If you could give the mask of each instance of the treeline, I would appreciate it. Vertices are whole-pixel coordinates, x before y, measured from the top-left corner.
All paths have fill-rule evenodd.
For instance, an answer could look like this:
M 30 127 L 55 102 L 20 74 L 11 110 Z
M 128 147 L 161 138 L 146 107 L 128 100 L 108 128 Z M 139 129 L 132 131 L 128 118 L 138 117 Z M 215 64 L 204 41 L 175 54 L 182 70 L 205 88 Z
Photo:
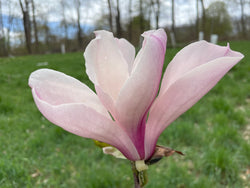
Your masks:
M 205 4 L 209 0 L 195 0 L 191 1 L 173 0 L 129 0 L 125 1 L 117 0 L 60 0 L 54 9 L 46 7 L 49 2 L 37 0 L 0 0 L 0 56 L 43 53 L 54 53 L 63 51 L 74 51 L 83 50 L 93 36 L 90 31 L 97 29 L 104 29 L 112 31 L 118 38 L 123 37 L 127 39 L 135 45 L 140 45 L 140 34 L 146 30 L 164 27 L 168 33 L 169 39 L 174 44 L 181 44 L 196 40 L 198 40 L 199 33 L 202 31 L 204 35 L 204 39 L 209 40 L 211 34 L 218 34 L 219 40 L 238 39 L 245 40 L 249 39 L 250 23 L 249 11 L 250 9 L 250 0 L 236 0 L 214 1 L 205 8 Z M 176 11 L 185 5 L 196 12 L 192 18 L 186 18 L 187 22 L 183 24 L 178 23 Z M 49 19 L 54 16 L 58 20 L 54 22 Z M 97 3 L 99 6 L 99 11 L 95 11 Z M 89 15 L 93 16 L 92 12 L 97 12 L 92 19 Z M 182 15 L 188 17 L 183 11 Z M 92 24 L 88 23 L 91 18 Z M 231 11 L 235 11 L 234 16 Z

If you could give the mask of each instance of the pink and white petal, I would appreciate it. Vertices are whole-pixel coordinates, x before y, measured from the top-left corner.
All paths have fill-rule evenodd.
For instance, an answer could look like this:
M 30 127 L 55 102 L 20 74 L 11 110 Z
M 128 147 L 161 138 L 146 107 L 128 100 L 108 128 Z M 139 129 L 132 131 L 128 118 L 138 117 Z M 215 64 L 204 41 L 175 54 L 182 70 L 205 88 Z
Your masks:
M 97 95 L 87 86 L 76 79 L 63 73 L 54 70 L 48 69 L 41 69 L 36 71 L 35 71 L 30 75 L 29 80 L 29 87 L 34 88 L 41 99 L 52 105 L 57 105 L 69 103 L 82 103 L 94 109 L 109 118 L 109 114 L 100 101 Z
M 33 87 L 32 92 L 36 104 L 41 113 L 50 121 L 56 125 L 61 127 L 67 131 L 79 136 L 93 139 L 107 143 L 115 147 L 121 151 L 128 159 L 133 160 L 138 160 L 139 158 L 138 152 L 130 139 L 124 131 L 111 120 L 107 118 L 93 109 L 83 104 L 75 103 L 62 104 L 58 105 L 53 105 L 41 99 L 37 93 L 36 89 Z
M 129 75 L 128 70 L 128 64 L 124 58 L 122 53 L 120 49 L 118 41 L 113 37 L 112 33 L 105 31 L 95 31 L 96 38 L 90 42 L 86 49 L 84 53 L 86 68 L 87 73 L 92 82 L 97 85 L 115 101 L 124 83 L 127 79 Z
M 150 36 L 156 37 L 157 41 L 158 39 L 160 43 L 161 42 L 162 47 L 165 51 L 166 49 L 167 37 L 164 29 L 160 29 L 156 30 L 151 30 L 147 31 L 142 34 L 143 37 Z M 143 41 L 143 45 L 147 44 L 146 43 L 146 41 Z
M 124 58 L 126 61 L 128 65 L 128 70 L 129 74 L 131 73 L 135 57 L 135 49 L 133 45 L 129 43 L 126 39 L 118 39 L 119 46 Z
M 177 53 L 176 55 L 170 63 L 167 68 L 164 74 L 163 78 L 159 95 L 163 94 L 166 89 L 173 83 L 189 71 L 203 64 L 213 60 L 217 58 L 224 57 L 230 57 L 239 56 L 240 54 L 231 50 L 230 49 L 229 45 L 225 47 L 220 46 L 204 41 L 201 41 L 190 44 Z
M 141 125 L 143 129 L 144 129 L 144 125 L 142 125 L 143 119 L 147 112 L 158 91 L 159 84 L 161 78 L 163 62 L 164 62 L 166 41 L 166 33 L 162 30 L 158 30 L 149 34 L 144 34 L 144 44 L 138 55 L 135 60 L 136 66 L 133 67 L 132 74 L 126 82 L 119 95 L 116 105 L 117 113 L 115 118 L 123 128 L 135 142 L 139 140 L 145 140 L 138 136 L 138 132 L 142 132 L 143 136 L 144 130 L 139 131 Z
M 178 117 L 192 106 L 214 86 L 231 68 L 244 57 L 240 53 L 238 57 L 221 57 L 202 65 L 197 67 L 185 74 L 179 79 L 174 82 L 162 95 L 157 98 L 151 107 L 146 127 L 145 140 L 145 148 L 146 158 L 151 156 L 155 146 L 158 138 L 163 130 Z
M 95 89 L 99 98 L 102 103 L 110 113 L 114 119 L 115 115 L 116 117 L 116 110 L 114 102 L 110 96 L 106 93 L 97 85 L 96 84 Z
M 163 49 L 159 51 L 161 51 L 163 50 L 165 54 L 167 41 L 167 36 L 164 30 L 163 29 L 159 29 L 157 30 L 152 30 L 144 32 L 142 35 L 144 38 L 141 49 L 138 53 L 136 57 L 135 61 L 133 65 L 132 71 L 135 71 L 136 69 L 136 67 L 141 60 L 142 57 L 145 57 L 145 50 L 143 50 L 147 44 L 147 40 L 146 39 L 150 37 L 155 39 L 158 43 L 159 49 L 161 45 L 161 49 Z M 147 51 L 149 56 L 150 56 L 150 51 Z M 153 53 L 155 53 L 154 50 Z

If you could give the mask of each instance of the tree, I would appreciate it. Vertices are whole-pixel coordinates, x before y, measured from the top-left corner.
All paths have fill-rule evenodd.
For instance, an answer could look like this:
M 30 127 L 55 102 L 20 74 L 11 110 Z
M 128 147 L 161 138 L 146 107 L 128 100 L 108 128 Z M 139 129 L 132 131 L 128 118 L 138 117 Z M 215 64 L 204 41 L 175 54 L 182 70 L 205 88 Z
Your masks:
M 44 20 L 44 22 L 42 26 L 41 25 L 41 29 L 44 33 L 44 42 L 48 50 L 50 47 L 50 39 L 49 41 L 50 37 L 50 29 L 48 25 L 48 21 L 46 20 Z
M 132 21 L 132 0 L 129 0 L 128 8 L 129 18 L 129 23 L 133 22 Z M 129 24 L 128 27 L 128 40 L 131 41 L 132 39 L 132 24 Z
M 121 21 L 120 18 L 120 1 L 118 0 L 116 0 L 116 12 L 117 10 L 116 19 L 116 33 L 118 38 L 120 38 L 122 35 Z
M 207 33 L 212 34 L 217 34 L 221 37 L 228 37 L 232 30 L 231 21 L 230 17 L 226 8 L 226 4 L 224 2 L 220 1 L 216 1 L 216 2 L 211 3 L 206 12 L 207 12 L 207 28 L 209 28 L 209 31 L 208 29 Z
M 245 39 L 246 36 L 246 28 L 244 14 L 244 7 L 245 1 L 244 0 L 240 0 L 241 14 L 241 22 L 242 30 L 242 34 Z
M 120 0 L 116 0 L 116 5 L 113 4 L 115 3 L 111 0 L 107 0 L 108 4 L 109 14 L 108 12 L 108 19 L 109 25 L 111 32 L 114 32 L 114 30 L 113 17 L 115 17 L 115 23 L 116 33 L 117 37 L 121 37 L 122 35 L 121 17 L 120 8 Z M 107 15 L 104 15 L 105 18 Z M 113 11 L 114 10 L 116 11 Z M 100 23 L 100 20 L 99 21 Z
M 199 34 L 199 28 L 200 30 L 199 26 L 200 28 L 199 23 L 199 0 L 196 0 L 196 25 L 197 39 Z
M 29 0 L 24 0 L 24 4 L 22 1 L 23 0 L 19 0 L 19 3 L 22 11 L 23 17 L 23 23 L 25 34 L 26 47 L 29 54 L 33 53 L 32 52 L 31 47 L 31 25 L 29 11 Z
M 32 18 L 33 22 L 34 33 L 35 39 L 35 44 L 36 52 L 40 51 L 39 50 L 39 46 L 38 35 L 37 25 L 36 20 L 35 7 L 34 0 L 31 0 L 32 8 L 33 20 Z
M 175 5 L 174 0 L 172 0 L 172 25 L 171 29 L 173 33 L 173 34 L 175 38 Z
M 141 16 L 140 15 L 136 15 L 138 16 L 133 17 L 132 21 L 129 24 L 128 22 L 128 27 L 131 27 L 131 30 L 133 35 L 131 35 L 131 39 L 130 42 L 135 45 L 138 45 L 140 42 L 140 40 L 139 40 L 142 33 L 141 32 L 141 28 L 140 24 L 143 24 L 143 29 L 144 27 L 146 31 L 147 30 L 150 28 L 150 21 L 144 18 L 142 19 L 144 20 L 141 20 Z
M 160 0 L 156 0 L 156 9 L 155 14 L 156 28 L 157 30 L 159 27 L 159 21 L 160 13 L 160 9 L 161 3 L 160 5 Z
M 68 24 L 67 22 L 65 13 L 67 5 L 65 0 L 61 0 L 60 2 L 61 8 L 62 17 L 61 26 L 63 27 L 64 31 L 64 42 L 67 50 L 68 44 Z
M 206 31 L 206 10 L 204 4 L 204 0 L 200 0 L 202 7 L 202 30 L 204 33 L 204 38 L 208 37 L 207 36 Z
M 150 0 L 149 8 L 150 10 L 153 9 L 154 16 L 155 22 L 155 28 L 158 29 L 159 27 L 159 23 L 160 11 L 161 1 L 159 0 Z
M 75 3 L 77 15 L 77 34 L 78 46 L 80 50 L 82 47 L 82 41 L 83 43 L 82 38 L 82 32 L 80 20 L 81 18 L 80 9 L 81 5 L 81 1 L 79 0 L 75 0 Z
M 110 31 L 113 32 L 113 20 L 112 17 L 113 19 L 112 12 L 112 7 L 111 0 L 106 0 L 108 1 L 109 13 L 109 23 Z
M 247 16 L 246 11 L 248 7 L 249 10 L 250 6 L 250 0 L 231 0 L 231 2 L 230 4 L 233 11 L 239 11 L 240 15 L 240 19 L 237 18 L 233 21 L 236 23 L 234 23 L 237 27 L 238 32 L 239 36 L 245 39 L 249 36 L 248 33 L 249 33 L 248 28 L 250 28 L 249 21 L 248 23 L 249 17 L 249 13 Z M 236 7 L 238 7 L 238 10 L 236 10 Z
M 2 1 L 0 0 L 0 33 L 1 31 L 0 36 L 2 35 L 3 36 L 4 35 L 3 24 L 2 11 Z
M 6 56 L 11 53 L 10 36 L 10 32 L 12 27 L 13 29 L 14 22 L 13 24 L 14 20 L 13 10 L 15 10 L 15 8 L 11 2 L 2 1 L 1 3 L 2 7 L 4 4 L 6 9 L 7 8 L 5 11 L 6 11 L 8 16 L 4 23 L 2 23 L 3 28 L 2 28 L 4 33 L 4 37 L 2 41 L 4 46 L 4 49 L 2 50 L 5 50 L 4 55 L 6 55 Z M 15 24 L 15 28 L 17 25 L 18 24 Z
M 141 0 L 139 2 L 139 15 L 140 23 L 139 21 L 140 29 L 140 33 L 143 33 L 144 31 L 144 21 L 143 6 L 143 1 Z
M 4 27 L 2 15 L 2 4 L 1 0 L 0 1 L 0 55 L 4 55 L 8 54 L 6 52 L 5 38 Z

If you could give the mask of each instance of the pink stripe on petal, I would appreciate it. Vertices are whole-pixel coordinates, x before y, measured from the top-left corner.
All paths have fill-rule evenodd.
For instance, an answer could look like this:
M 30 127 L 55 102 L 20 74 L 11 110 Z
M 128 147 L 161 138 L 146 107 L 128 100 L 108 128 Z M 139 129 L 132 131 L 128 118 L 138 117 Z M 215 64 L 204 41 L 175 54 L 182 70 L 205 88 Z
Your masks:
M 61 127 L 67 131 L 77 135 L 83 137 L 89 138 L 101 141 L 109 144 L 115 147 L 121 151 L 129 160 L 136 160 L 140 159 L 137 151 L 135 147 L 130 139 L 123 130 L 112 121 L 101 114 L 97 112 L 93 109 L 83 104 L 78 104 L 70 103 L 66 104 L 54 105 L 48 103 L 40 98 L 35 89 L 32 89 L 32 93 L 36 104 L 41 113 L 50 121 L 55 124 Z
M 232 57 L 220 57 L 196 67 L 188 72 L 178 79 L 173 83 L 156 99 L 151 108 L 146 128 L 145 144 L 145 148 L 146 158 L 151 156 L 158 138 L 162 131 L 172 122 L 192 106 L 214 86 L 231 68 L 243 58 L 243 54 L 237 53 L 237 55 Z
M 145 121 L 143 121 L 144 116 L 146 116 L 148 110 L 158 91 L 162 72 L 162 68 L 164 60 L 165 55 L 166 37 L 164 30 L 159 30 L 149 33 L 144 33 L 144 44 L 142 48 L 136 58 L 135 61 L 132 72 L 129 78 L 125 83 L 120 92 L 116 103 L 115 105 L 117 110 L 115 119 L 118 121 L 120 126 L 126 131 L 133 141 L 139 151 L 141 158 L 145 157 L 144 156 L 144 137 Z

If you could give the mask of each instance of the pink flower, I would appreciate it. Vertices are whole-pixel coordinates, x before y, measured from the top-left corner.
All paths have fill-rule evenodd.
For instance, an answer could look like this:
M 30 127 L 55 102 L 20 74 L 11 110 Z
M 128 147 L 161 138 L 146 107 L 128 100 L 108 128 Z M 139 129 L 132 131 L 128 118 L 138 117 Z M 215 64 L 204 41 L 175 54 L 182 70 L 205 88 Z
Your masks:
M 193 105 L 203 96 L 238 62 L 244 57 L 241 53 L 230 50 L 229 46 L 222 47 L 202 41 L 191 44 L 180 51 L 174 58 L 168 66 L 164 74 L 158 97 L 157 95 L 160 83 L 165 54 L 167 36 L 162 28 L 155 31 L 148 31 L 143 34 L 144 39 L 142 48 L 135 58 L 135 49 L 129 42 L 124 39 L 118 39 L 113 37 L 112 33 L 105 31 L 95 31 L 96 38 L 91 41 L 84 54 L 86 65 L 87 73 L 90 79 L 95 85 L 96 94 L 84 84 L 77 80 L 60 72 L 48 69 L 41 69 L 34 72 L 30 75 L 29 82 L 36 105 L 42 114 L 51 122 L 76 135 L 101 141 L 109 144 L 115 147 L 119 150 L 130 160 L 136 161 L 149 159 L 154 151 L 158 137 L 165 128 L 179 116 L 187 110 Z

